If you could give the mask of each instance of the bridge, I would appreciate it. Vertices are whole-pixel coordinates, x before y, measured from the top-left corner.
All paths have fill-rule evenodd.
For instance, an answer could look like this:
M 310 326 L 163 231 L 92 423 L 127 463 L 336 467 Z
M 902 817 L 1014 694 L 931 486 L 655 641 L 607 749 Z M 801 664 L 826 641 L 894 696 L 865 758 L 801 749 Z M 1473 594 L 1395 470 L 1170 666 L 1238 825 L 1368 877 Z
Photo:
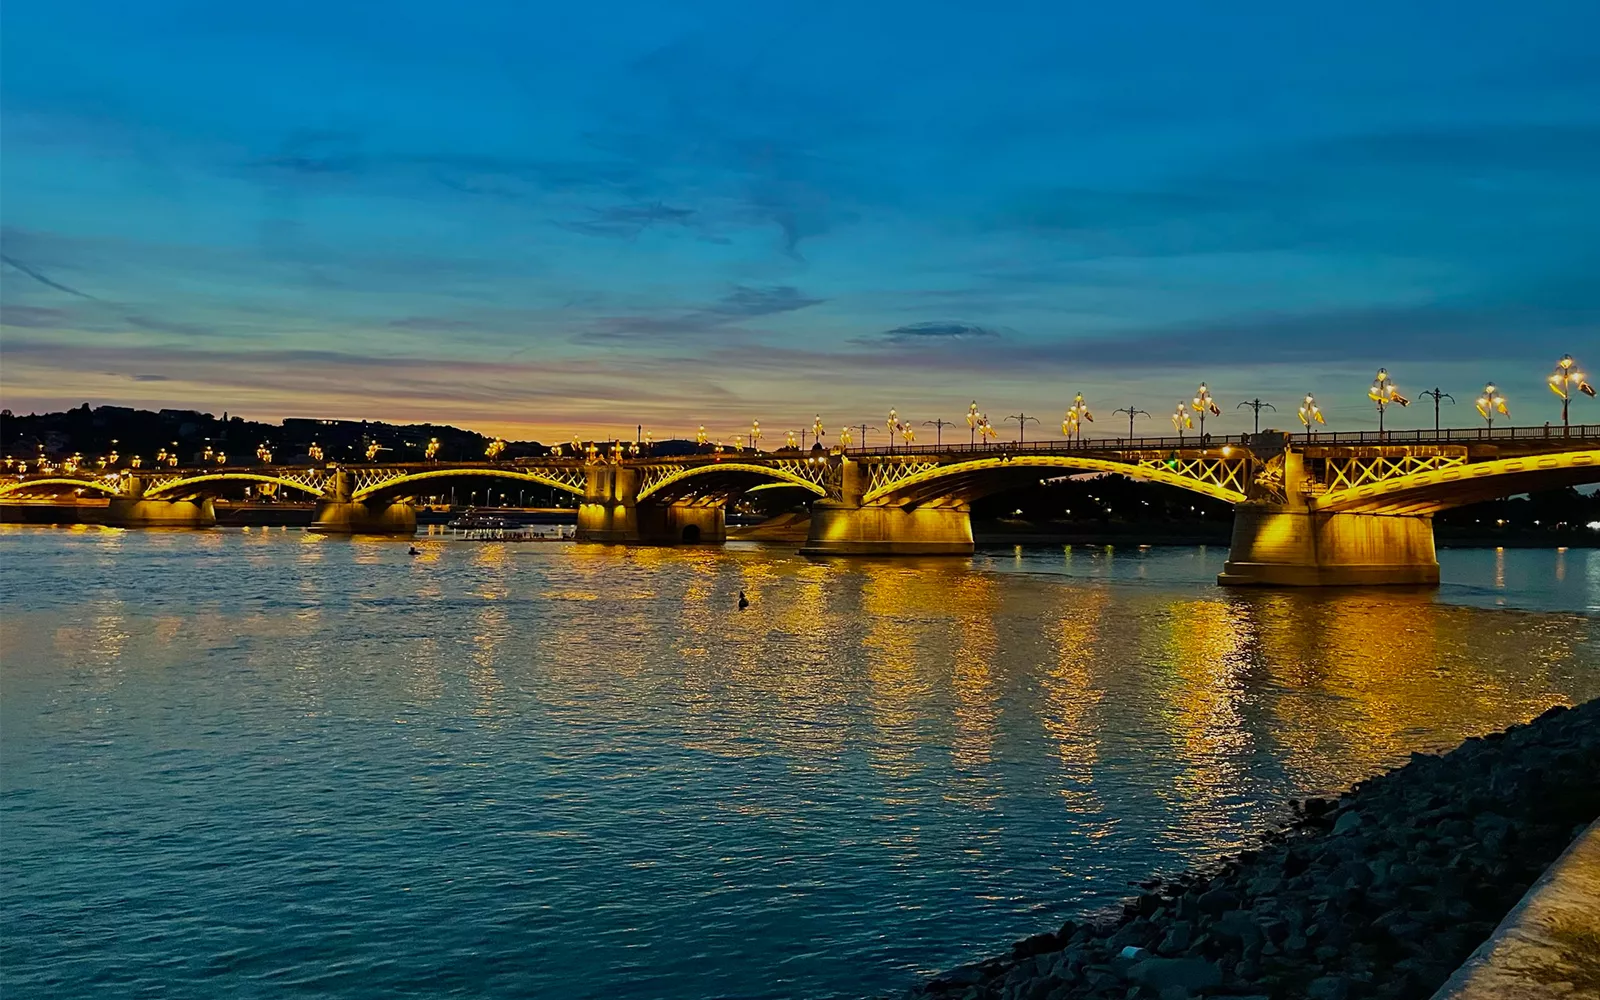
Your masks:
M 1189 490 L 1236 505 L 1232 547 L 1220 583 L 1289 585 L 1438 583 L 1431 515 L 1450 507 L 1524 492 L 1600 482 L 1600 424 L 1567 428 L 1507 427 L 1458 430 L 1313 434 L 1269 431 L 1234 438 L 1142 437 L 887 449 L 704 453 L 672 457 L 546 458 L 462 463 L 217 467 L 0 477 L 0 500 L 67 494 L 103 494 L 109 499 L 108 522 L 128 526 L 204 526 L 215 522 L 211 498 L 242 484 L 316 501 L 313 530 L 335 533 L 412 533 L 416 526 L 415 501 L 450 481 L 470 478 L 538 485 L 571 494 L 578 502 L 578 539 L 621 544 L 719 543 L 726 538 L 726 506 L 750 490 L 789 490 L 809 502 L 812 526 L 802 553 L 821 556 L 966 554 L 972 552 L 971 501 L 1055 475 L 1114 473 Z

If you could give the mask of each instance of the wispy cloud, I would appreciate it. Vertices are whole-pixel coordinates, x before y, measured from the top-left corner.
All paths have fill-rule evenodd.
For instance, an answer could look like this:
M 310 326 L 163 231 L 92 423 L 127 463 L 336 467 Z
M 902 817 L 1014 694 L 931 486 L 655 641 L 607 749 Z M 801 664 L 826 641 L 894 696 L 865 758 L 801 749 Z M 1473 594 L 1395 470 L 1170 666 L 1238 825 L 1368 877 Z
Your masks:
M 885 342 L 899 344 L 926 342 L 945 342 L 995 339 L 1001 336 L 999 330 L 970 323 L 945 321 L 929 321 L 899 326 L 885 331 L 878 335 L 878 339 Z

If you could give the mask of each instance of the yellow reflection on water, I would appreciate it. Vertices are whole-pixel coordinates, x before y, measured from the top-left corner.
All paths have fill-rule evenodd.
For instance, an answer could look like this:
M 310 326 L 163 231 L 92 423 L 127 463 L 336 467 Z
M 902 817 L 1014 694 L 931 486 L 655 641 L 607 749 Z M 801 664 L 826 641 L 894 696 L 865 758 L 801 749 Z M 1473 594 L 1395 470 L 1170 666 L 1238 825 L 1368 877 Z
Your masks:
M 1087 590 L 1062 587 L 1059 592 L 1061 613 L 1054 623 L 1055 659 L 1042 683 L 1041 723 L 1056 747 L 1061 779 L 1060 795 L 1074 812 L 1097 813 L 1104 807 L 1094 789 L 1094 771 L 1100 755 L 1099 724 L 1094 714 L 1106 694 L 1096 679 L 1096 665 L 1100 662 L 1097 644 L 1102 616 L 1109 600 L 1104 589 L 1097 588 Z

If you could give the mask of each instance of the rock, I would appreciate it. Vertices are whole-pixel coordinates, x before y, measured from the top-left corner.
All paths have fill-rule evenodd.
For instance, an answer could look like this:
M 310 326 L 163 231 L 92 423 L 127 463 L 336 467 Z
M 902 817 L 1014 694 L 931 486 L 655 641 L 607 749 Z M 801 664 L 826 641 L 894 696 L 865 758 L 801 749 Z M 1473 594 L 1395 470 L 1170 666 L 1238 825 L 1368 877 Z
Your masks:
M 1325 976 L 1313 980 L 1306 986 L 1306 997 L 1310 1000 L 1346 1000 L 1349 994 L 1348 985 L 1344 978 L 1336 976 Z
M 1333 830 L 1334 835 L 1341 835 L 1357 829 L 1362 825 L 1362 815 L 1354 810 L 1343 813 L 1335 824 Z
M 1210 962 L 1196 958 L 1148 958 L 1133 966 L 1128 973 L 1128 980 L 1159 991 L 1174 987 L 1180 987 L 1192 993 L 1221 984 L 1222 977 L 1218 968 Z
M 1192 926 L 1187 922 L 1180 921 L 1174 924 L 1160 943 L 1158 950 L 1166 955 L 1175 955 L 1187 949 L 1190 945 L 1192 938 Z
M 1235 909 L 1239 904 L 1239 897 L 1235 894 L 1224 889 L 1218 888 L 1209 891 L 1200 896 L 1197 902 L 1201 912 L 1216 915 L 1228 910 Z

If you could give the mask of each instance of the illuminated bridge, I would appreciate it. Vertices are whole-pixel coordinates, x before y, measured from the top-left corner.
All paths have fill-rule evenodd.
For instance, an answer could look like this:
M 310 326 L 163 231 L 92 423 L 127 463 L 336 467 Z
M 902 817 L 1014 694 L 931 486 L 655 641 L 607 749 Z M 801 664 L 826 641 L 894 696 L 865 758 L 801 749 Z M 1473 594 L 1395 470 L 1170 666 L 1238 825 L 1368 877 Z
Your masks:
M 110 498 L 109 522 L 122 525 L 202 526 L 214 523 L 211 498 L 244 484 L 317 501 L 313 530 L 343 533 L 413 533 L 417 498 L 437 494 L 443 482 L 469 478 L 537 485 L 571 493 L 578 501 L 578 539 L 606 543 L 710 543 L 724 540 L 727 504 L 748 491 L 783 489 L 810 500 L 811 528 L 803 553 L 818 555 L 916 555 L 972 552 L 971 501 L 1055 475 L 1114 473 L 1186 489 L 1235 504 L 1233 544 L 1221 582 L 1232 584 L 1436 583 L 1439 577 L 1430 516 L 1445 508 L 1524 492 L 1600 482 L 1600 424 L 1569 429 L 1515 428 L 1304 435 L 1269 431 L 1232 439 L 1184 437 L 1122 438 L 875 450 L 747 451 L 674 457 L 556 458 L 446 463 L 128 470 L 107 474 L 9 476 L 0 480 L 0 499 L 99 492 Z

